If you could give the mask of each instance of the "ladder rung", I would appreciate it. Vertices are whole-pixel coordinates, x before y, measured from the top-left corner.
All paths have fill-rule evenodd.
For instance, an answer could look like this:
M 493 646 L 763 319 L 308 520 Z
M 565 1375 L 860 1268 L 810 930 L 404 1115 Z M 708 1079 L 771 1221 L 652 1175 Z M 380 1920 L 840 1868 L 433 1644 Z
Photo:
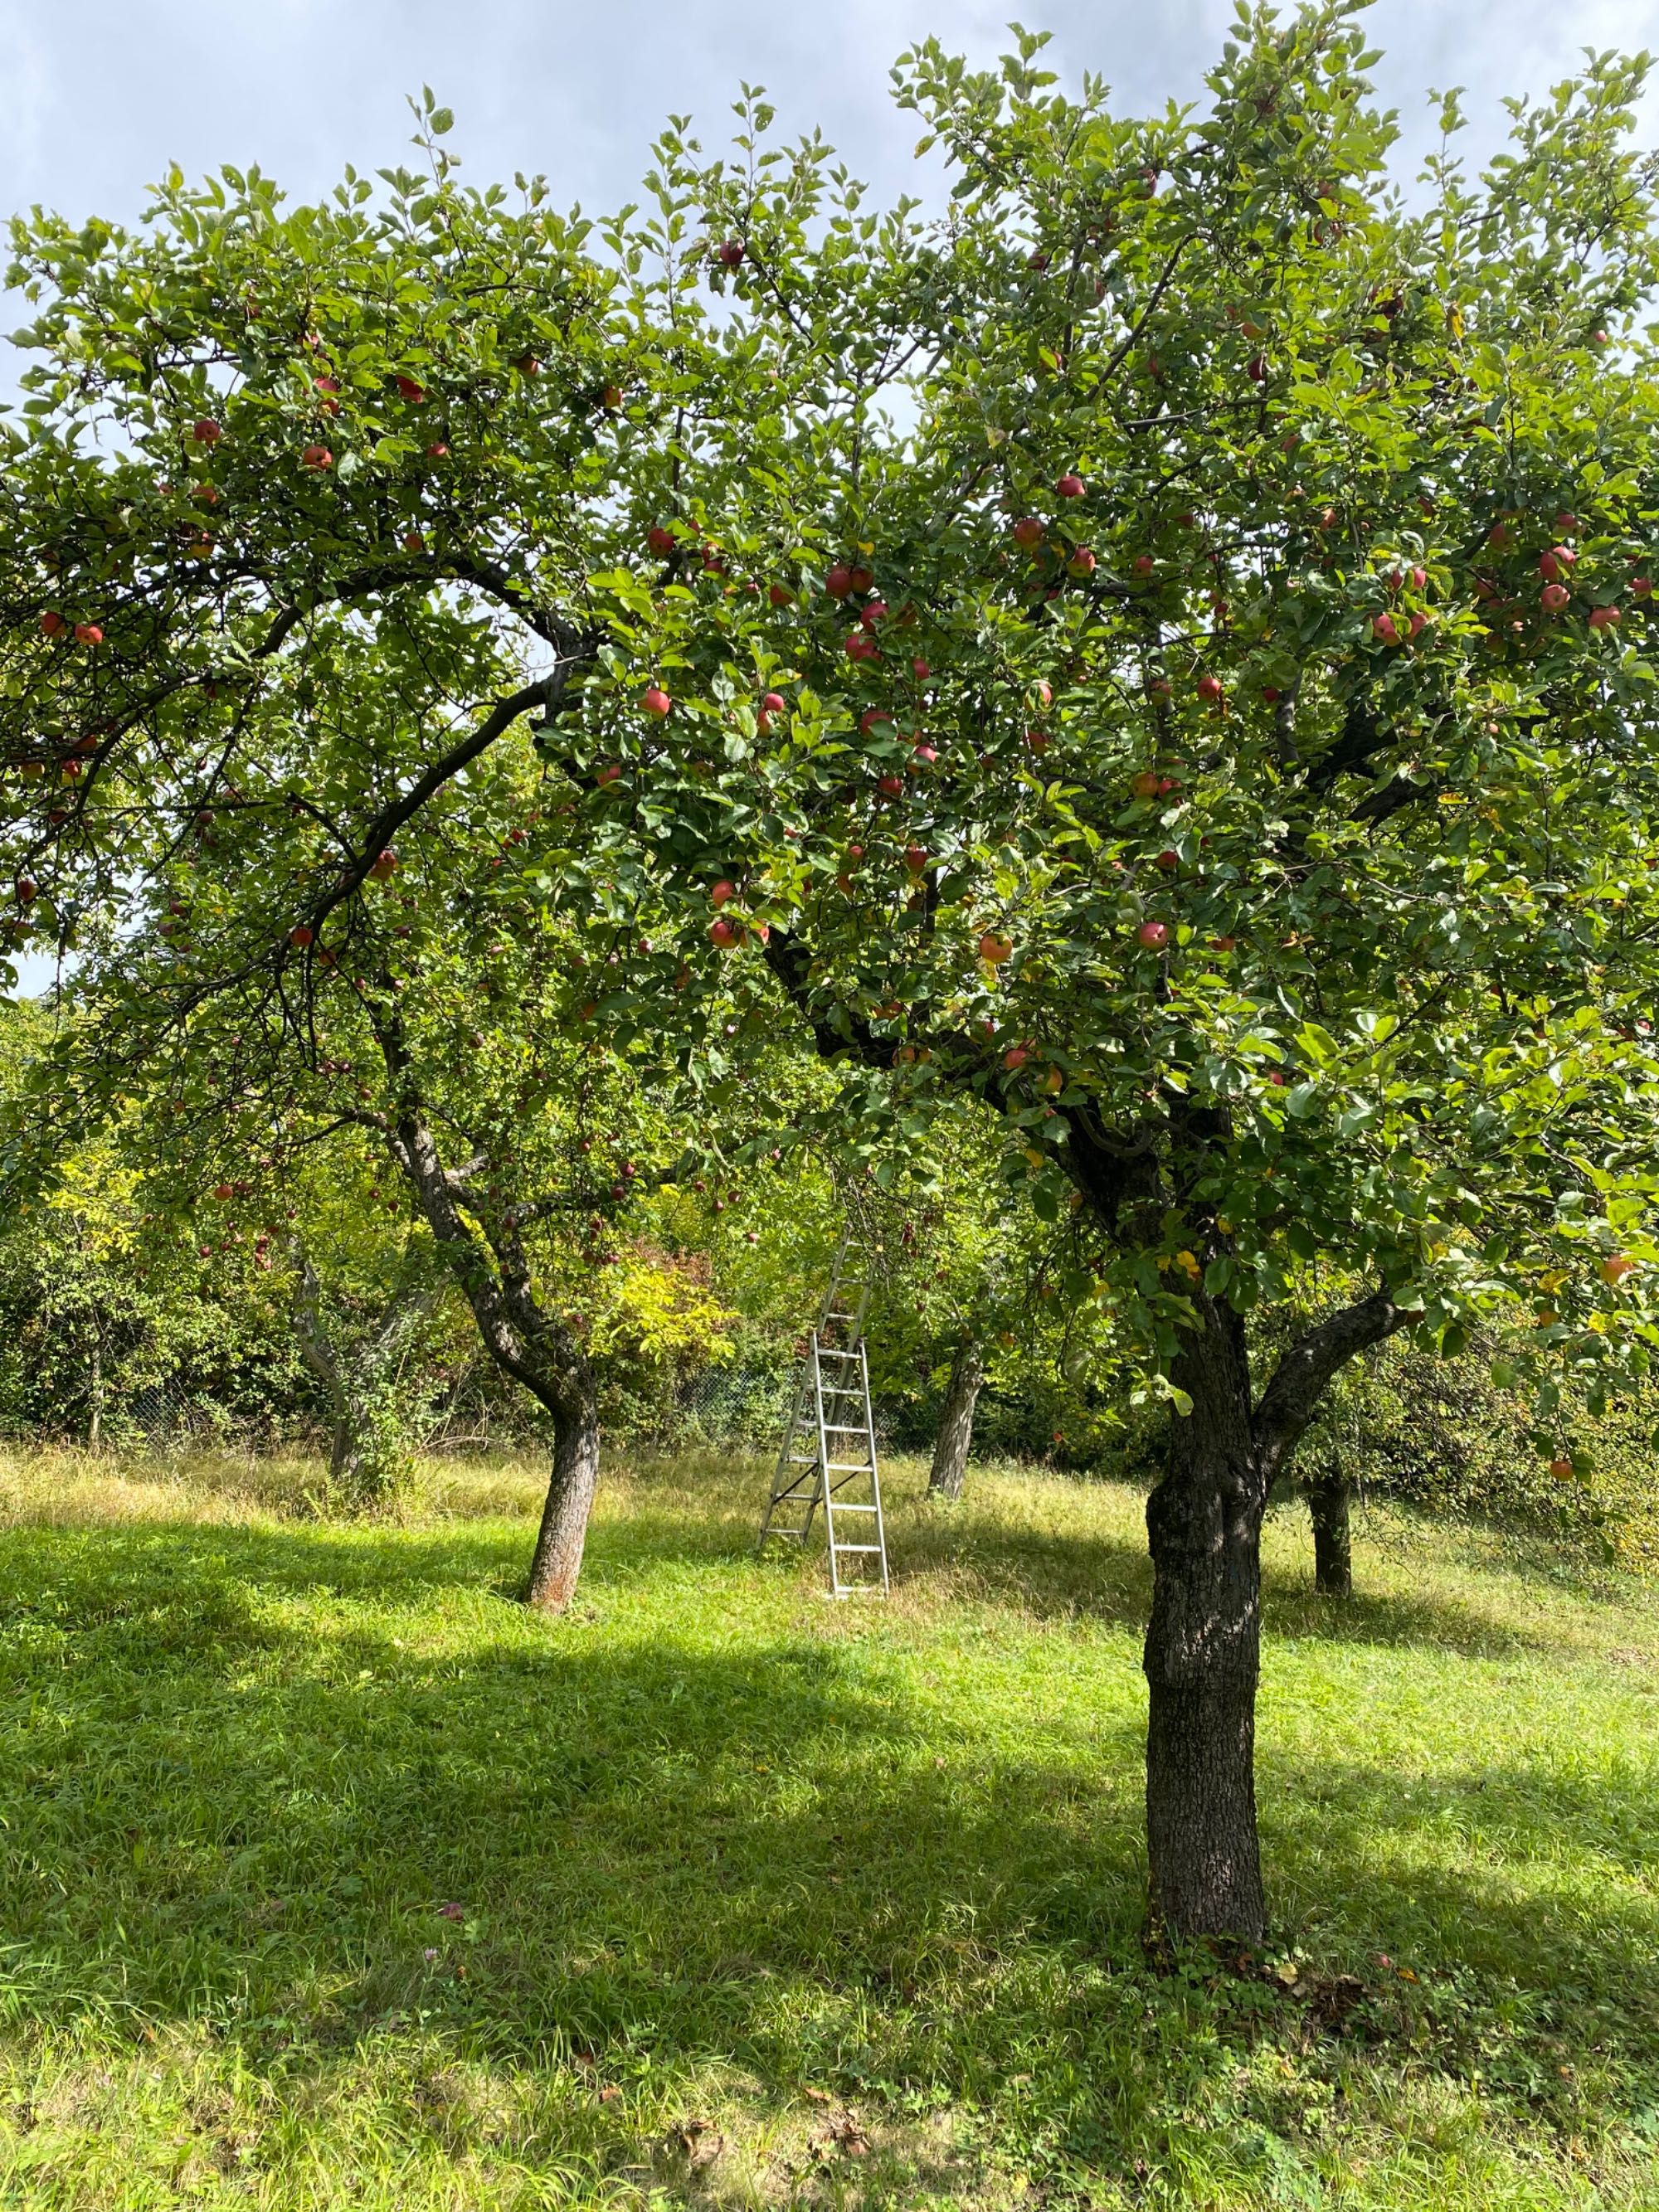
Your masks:
M 851 1425 L 834 1424 L 825 1424 L 826 1433 L 848 1433 L 857 1435 L 867 1434 L 867 1424 Z
M 872 1471 L 872 1463 L 867 1461 L 864 1462 L 828 1462 L 825 1472 L 837 1472 L 851 1474 L 867 1474 Z
M 837 1543 L 833 1547 L 836 1553 L 878 1553 L 882 1548 L 879 1545 Z
M 837 1502 L 834 1508 L 835 1513 L 876 1513 L 879 1509 L 872 1504 L 846 1503 Z

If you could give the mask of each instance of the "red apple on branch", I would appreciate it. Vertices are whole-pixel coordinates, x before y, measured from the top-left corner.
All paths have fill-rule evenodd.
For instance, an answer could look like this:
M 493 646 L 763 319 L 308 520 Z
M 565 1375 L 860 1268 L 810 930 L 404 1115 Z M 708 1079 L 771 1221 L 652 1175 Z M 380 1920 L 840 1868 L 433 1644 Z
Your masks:
M 660 686 L 653 684 L 647 689 L 641 697 L 640 703 L 642 709 L 651 715 L 660 718 L 669 714 L 672 703 L 669 695 Z
M 647 550 L 655 556 L 666 557 L 675 551 L 678 541 L 672 531 L 660 525 L 653 525 L 647 532 Z
M 1036 517 L 1027 516 L 1018 520 L 1012 525 L 1011 533 L 1016 544 L 1026 550 L 1033 550 L 1042 544 L 1045 533 L 1043 523 Z
M 1055 490 L 1058 496 L 1064 499 L 1071 499 L 1083 496 L 1086 488 L 1082 477 L 1073 471 L 1067 471 L 1056 481 Z
M 309 444 L 303 449 L 301 458 L 304 467 L 315 471 L 326 471 L 331 468 L 333 458 L 331 449 L 319 444 Z
M 716 256 L 721 265 L 729 269 L 734 269 L 741 265 L 745 257 L 745 249 L 742 243 L 734 240 L 721 241 L 716 249 Z
M 203 418 L 197 421 L 193 426 L 192 435 L 196 442 L 210 447 L 218 443 L 223 434 L 220 423 L 210 418 Z
M 289 941 L 293 946 L 302 951 L 309 947 L 313 943 L 314 933 L 307 925 L 299 925 L 290 930 Z
M 94 623 L 79 623 L 75 626 L 74 635 L 76 641 L 86 647 L 95 647 L 104 642 L 104 633 L 100 626 Z
M 853 590 L 853 571 L 847 564 L 837 562 L 830 568 L 824 578 L 824 588 L 830 598 L 839 600 L 847 598 Z
M 1139 943 L 1146 949 L 1162 950 L 1167 945 L 1169 936 L 1168 925 L 1160 921 L 1150 920 L 1140 923 L 1136 933 Z
M 54 637 L 63 633 L 68 626 L 64 617 L 56 611 L 48 609 L 41 612 L 39 617 L 39 626 L 43 635 L 49 638 Z
M 995 932 L 988 931 L 980 937 L 977 948 L 980 958 L 990 965 L 1000 965 L 1010 959 L 1013 949 L 1011 938 Z
M 737 943 L 739 933 L 738 924 L 722 915 L 709 925 L 708 934 L 712 944 L 719 950 L 728 949 Z

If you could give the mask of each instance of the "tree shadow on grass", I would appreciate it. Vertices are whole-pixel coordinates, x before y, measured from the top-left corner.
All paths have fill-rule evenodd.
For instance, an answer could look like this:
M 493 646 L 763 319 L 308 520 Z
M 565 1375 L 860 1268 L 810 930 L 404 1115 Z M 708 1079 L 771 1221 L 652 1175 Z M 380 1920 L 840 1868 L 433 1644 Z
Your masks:
M 149 1525 L 141 1530 L 9 1532 L 0 1544 L 0 1814 L 8 1825 L 7 1997 L 12 2019 L 64 2028 L 78 2015 L 208 2020 L 258 2063 L 297 2037 L 325 2053 L 419 2021 L 495 2058 L 542 2063 L 588 2051 L 738 2064 L 775 2088 L 828 2075 L 968 2085 L 1060 2034 L 1087 2038 L 1125 2002 L 1103 1959 L 1135 1980 L 1142 1879 L 1138 1727 L 1129 1707 L 1103 1730 L 1064 1709 L 997 1733 L 977 1711 L 918 1705 L 901 1655 L 874 1644 L 735 1629 L 723 1649 L 662 1601 L 659 1638 L 646 1643 L 520 1617 L 410 1649 L 422 1589 L 466 1583 L 495 1540 L 390 1535 L 372 1575 L 362 1538 Z M 1348 1943 L 1529 1984 L 1605 2039 L 1651 2036 L 1659 1996 L 1659 1906 L 1636 1887 L 1609 1883 L 1593 1914 L 1565 1901 L 1572 1845 L 1637 1878 L 1659 1827 L 1659 1790 L 1650 1776 L 1475 1766 L 1436 1778 L 1415 1803 L 1394 1774 L 1355 1765 L 1310 1773 L 1267 1755 L 1263 1790 L 1274 1869 L 1287 1893 L 1340 1900 L 1327 1920 Z M 1480 1848 L 1419 1855 L 1407 1887 L 1379 1877 L 1424 1822 L 1480 1831 Z M 297 1620 L 262 1599 L 322 1592 L 331 1600 Z M 376 1617 L 337 1597 L 392 1600 Z

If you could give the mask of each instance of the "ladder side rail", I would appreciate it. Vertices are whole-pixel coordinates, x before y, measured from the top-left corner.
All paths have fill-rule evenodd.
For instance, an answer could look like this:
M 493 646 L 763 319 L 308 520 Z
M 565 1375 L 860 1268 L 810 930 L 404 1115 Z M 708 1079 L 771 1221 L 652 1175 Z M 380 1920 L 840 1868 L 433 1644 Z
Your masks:
M 889 1595 L 889 1576 L 884 1534 L 884 1521 L 882 1513 L 878 1457 L 865 1343 L 861 1335 L 859 1345 L 860 1370 L 865 1393 L 866 1426 L 868 1448 L 872 1500 L 875 1510 L 874 1532 L 879 1559 L 882 1595 Z
M 813 1331 L 811 1348 L 818 1436 L 819 1465 L 823 1471 L 822 1491 L 829 1553 L 832 1595 L 842 1595 L 837 1563 L 833 1492 L 829 1481 L 830 1453 L 824 1413 L 823 1375 L 819 1357 L 818 1332 Z

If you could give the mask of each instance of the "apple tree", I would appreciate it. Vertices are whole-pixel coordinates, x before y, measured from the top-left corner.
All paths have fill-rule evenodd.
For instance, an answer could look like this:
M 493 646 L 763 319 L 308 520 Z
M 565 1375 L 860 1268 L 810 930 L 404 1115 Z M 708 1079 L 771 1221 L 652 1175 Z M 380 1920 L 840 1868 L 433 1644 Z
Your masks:
M 1150 1500 L 1148 1828 L 1153 1919 L 1178 1936 L 1263 1927 L 1253 1781 L 1261 1512 L 1329 1383 L 1357 1354 L 1402 1332 L 1453 1352 L 1481 1315 L 1526 1310 L 1541 1431 L 1569 1369 L 1595 1395 L 1644 1370 L 1652 1340 L 1656 757 L 1651 664 L 1653 191 L 1628 136 L 1640 69 L 1607 58 L 1516 123 L 1510 152 L 1476 178 L 1446 155 L 1402 198 L 1350 6 L 1324 0 L 1287 19 L 1243 10 L 1201 108 L 1140 122 L 1056 89 L 1034 38 L 990 73 L 922 46 L 897 76 L 951 180 L 948 213 L 871 210 L 818 143 L 773 147 L 764 102 L 746 94 L 735 161 L 708 161 L 678 123 L 664 137 L 643 210 L 597 232 L 458 185 L 428 115 L 428 173 L 285 214 L 263 178 L 167 187 L 143 237 L 39 218 L 15 236 L 43 358 L 0 477 L 0 619 L 14 933 L 72 930 L 100 1012 L 70 1048 L 86 1111 L 222 1036 L 264 1038 L 272 1071 L 360 1058 L 315 1032 L 319 1006 L 380 1055 L 367 1109 L 508 1361 L 568 1371 L 569 1336 L 532 1294 L 518 1186 L 477 1233 L 450 1230 L 500 1146 L 447 1100 L 471 1079 L 465 1015 L 442 966 L 452 907 L 478 935 L 520 828 L 535 876 L 488 940 L 556 1015 L 561 1052 L 651 1067 L 695 1097 L 679 1133 L 775 1146 L 759 1073 L 787 1039 L 836 1073 L 832 1102 L 791 1124 L 830 1129 L 854 1164 L 968 1101 L 999 1132 L 1006 1188 L 1066 1240 L 1065 1296 L 1170 1404 L 1168 1465 Z M 1356 1290 L 1254 1372 L 1245 1326 L 1317 1264 Z M 434 948 L 417 978 L 400 927 Z

